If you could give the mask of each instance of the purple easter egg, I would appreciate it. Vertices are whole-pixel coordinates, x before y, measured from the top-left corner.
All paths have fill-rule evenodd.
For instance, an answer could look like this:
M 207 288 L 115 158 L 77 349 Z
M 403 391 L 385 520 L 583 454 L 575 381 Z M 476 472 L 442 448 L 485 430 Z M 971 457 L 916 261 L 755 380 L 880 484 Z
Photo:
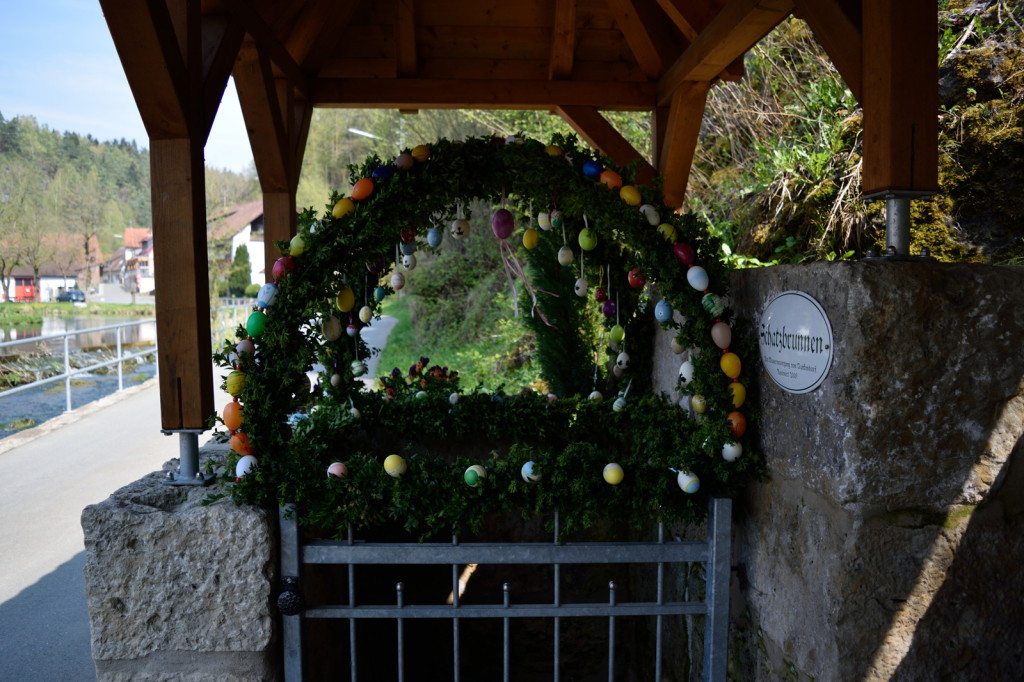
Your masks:
M 492 229 L 495 235 L 500 239 L 506 239 L 511 235 L 514 229 L 514 216 L 507 210 L 502 208 L 496 211 L 492 218 Z
M 602 305 L 602 312 L 605 317 L 610 318 L 615 316 L 617 309 L 616 303 L 610 299 L 606 299 Z

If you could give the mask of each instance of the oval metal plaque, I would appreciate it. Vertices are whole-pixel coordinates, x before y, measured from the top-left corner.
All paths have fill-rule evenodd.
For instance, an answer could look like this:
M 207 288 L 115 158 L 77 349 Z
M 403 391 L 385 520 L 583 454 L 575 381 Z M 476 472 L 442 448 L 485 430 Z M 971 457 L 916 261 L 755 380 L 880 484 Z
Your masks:
M 759 345 L 762 362 L 772 380 L 784 390 L 793 393 L 806 393 L 814 390 L 822 384 L 830 369 L 833 357 L 833 338 L 831 324 L 823 308 L 814 298 L 803 292 L 794 290 L 781 293 L 769 302 L 762 315 L 759 332 Z

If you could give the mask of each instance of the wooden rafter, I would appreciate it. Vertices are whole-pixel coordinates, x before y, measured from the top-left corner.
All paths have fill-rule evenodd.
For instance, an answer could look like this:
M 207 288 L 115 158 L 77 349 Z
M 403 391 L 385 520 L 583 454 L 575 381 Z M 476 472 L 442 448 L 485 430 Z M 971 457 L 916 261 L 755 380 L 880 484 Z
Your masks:
M 729 64 L 755 44 L 769 31 L 791 13 L 794 0 L 730 0 L 660 79 L 658 86 L 658 104 L 665 104 L 670 101 L 678 87 L 685 81 L 710 81 L 720 74 Z
M 235 61 L 244 33 L 239 21 L 231 17 L 203 17 L 202 32 L 203 58 L 203 92 L 204 132 L 202 139 L 204 145 L 207 140 Z
M 338 36 L 341 31 L 349 22 L 354 12 L 360 4 L 361 0 L 325 0 L 321 4 L 326 5 L 326 9 L 323 18 L 319 31 L 308 44 L 294 45 L 289 41 L 288 45 L 290 53 L 295 55 L 296 61 L 300 63 L 306 72 L 312 74 L 317 74 L 330 57 L 338 42 Z
M 568 78 L 572 75 L 574 54 L 576 42 L 576 0 L 555 0 L 554 14 L 549 67 L 549 79 L 563 79 Z
M 701 82 L 689 81 L 678 87 L 673 95 L 665 123 L 664 138 L 658 158 L 659 164 L 658 171 L 664 177 L 663 189 L 666 205 L 681 208 L 697 143 L 710 82 L 706 81 Z
M 836 0 L 795 0 L 795 14 L 806 22 L 840 73 L 855 98 L 860 102 L 862 89 L 862 35 L 861 26 L 848 16 Z
M 678 43 L 673 41 L 664 22 L 652 0 L 607 0 L 608 6 L 614 17 L 619 28 L 643 72 L 650 78 L 657 78 L 664 70 L 666 60 L 671 61 L 679 52 Z
M 400 78 L 414 77 L 417 73 L 417 59 L 415 19 L 415 0 L 396 0 L 395 33 L 396 71 Z
M 625 167 L 637 160 L 642 161 L 636 182 L 648 184 L 656 174 L 655 170 L 615 128 L 593 107 L 559 105 L 555 111 L 588 143 L 612 159 L 617 165 Z
M 247 33 L 260 45 L 261 49 L 295 87 L 308 97 L 309 89 L 308 77 L 277 38 L 270 27 L 247 0 L 226 0 L 235 15 L 239 17 Z
M 672 22 L 689 43 L 695 41 L 700 33 L 709 25 L 723 4 L 725 0 L 710 0 L 706 3 L 694 2 L 690 0 L 657 0 L 658 4 Z M 723 81 L 737 81 L 741 79 L 744 73 L 743 58 L 742 53 L 728 65 L 719 76 Z

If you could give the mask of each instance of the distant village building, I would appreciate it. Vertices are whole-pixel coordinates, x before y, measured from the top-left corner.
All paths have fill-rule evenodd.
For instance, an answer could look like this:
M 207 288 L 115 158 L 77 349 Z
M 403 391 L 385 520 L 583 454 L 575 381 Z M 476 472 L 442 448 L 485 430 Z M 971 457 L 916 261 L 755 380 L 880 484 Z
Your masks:
M 152 229 L 141 228 L 125 228 L 123 235 L 124 245 L 120 247 L 106 263 L 103 270 L 103 282 L 121 284 L 125 290 L 146 293 L 155 289 L 155 282 L 152 275 Z
M 53 301 L 61 292 L 78 288 L 84 290 L 88 272 L 92 291 L 86 293 L 94 293 L 101 280 L 101 264 L 103 260 L 97 235 L 90 236 L 88 259 L 86 255 L 84 235 L 71 233 L 57 234 L 42 234 L 39 239 L 40 247 L 38 253 L 40 259 L 37 273 L 32 265 L 23 262 L 12 269 L 4 299 L 8 301 L 28 302 L 37 300 L 41 302 Z M 39 278 L 37 295 L 34 281 L 37 274 Z
M 208 241 L 211 251 L 211 261 L 215 258 L 232 263 L 239 246 L 246 245 L 251 265 L 250 283 L 263 283 L 264 277 L 263 205 L 262 199 L 244 204 L 232 206 L 211 215 L 208 219 Z

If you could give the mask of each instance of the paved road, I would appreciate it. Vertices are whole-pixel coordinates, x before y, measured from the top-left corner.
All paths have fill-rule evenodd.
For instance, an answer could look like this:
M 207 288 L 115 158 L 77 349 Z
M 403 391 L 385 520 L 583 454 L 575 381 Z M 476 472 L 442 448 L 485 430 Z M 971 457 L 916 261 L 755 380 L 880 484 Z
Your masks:
M 122 304 L 132 303 L 132 295 L 118 283 L 100 283 L 98 287 L 98 292 L 90 299 L 97 302 L 118 303 Z M 153 296 L 149 296 L 137 294 L 135 298 L 135 304 L 153 304 L 155 300 Z

